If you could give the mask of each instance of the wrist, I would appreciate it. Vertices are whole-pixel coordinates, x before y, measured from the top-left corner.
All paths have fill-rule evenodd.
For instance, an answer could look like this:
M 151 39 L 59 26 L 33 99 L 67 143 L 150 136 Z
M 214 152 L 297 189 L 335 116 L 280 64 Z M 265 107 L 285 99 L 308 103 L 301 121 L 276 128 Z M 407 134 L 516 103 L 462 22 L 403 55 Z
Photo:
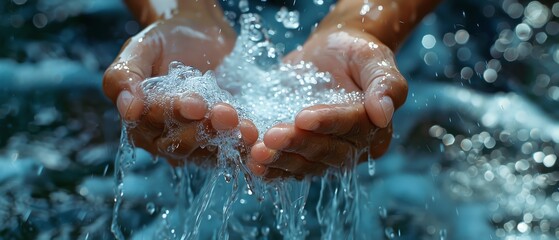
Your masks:
M 343 31 L 358 31 L 372 35 L 394 51 L 399 47 L 406 37 L 421 20 L 427 14 L 437 5 L 440 0 L 369 0 L 365 3 L 361 0 L 340 0 L 332 11 L 323 20 L 318 26 L 317 31 L 332 31 L 332 29 L 337 29 Z
M 124 0 L 125 3 L 141 25 L 146 26 L 162 19 L 167 19 L 178 16 L 181 17 L 185 17 L 191 15 L 198 15 L 205 16 L 220 20 L 224 18 L 223 12 L 217 0 L 206 0 L 202 1 L 198 0 L 161 0 L 156 2 L 149 0 Z
M 196 0 L 178 0 L 176 11 L 175 9 L 174 14 L 185 15 L 202 15 L 209 16 L 215 18 L 224 18 L 223 12 L 217 0 L 202 0 L 204 1 Z

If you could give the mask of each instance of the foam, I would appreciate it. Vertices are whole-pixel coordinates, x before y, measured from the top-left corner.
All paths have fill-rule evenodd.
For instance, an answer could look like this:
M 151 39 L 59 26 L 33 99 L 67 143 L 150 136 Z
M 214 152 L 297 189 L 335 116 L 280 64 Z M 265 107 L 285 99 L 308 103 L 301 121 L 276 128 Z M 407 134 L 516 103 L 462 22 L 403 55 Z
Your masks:
M 302 62 L 287 64 L 280 62 L 282 56 L 275 46 L 270 42 L 258 16 L 253 14 L 241 15 L 241 33 L 232 52 L 215 71 L 203 72 L 179 62 L 171 62 L 167 75 L 146 79 L 141 85 L 146 101 L 147 111 L 154 106 L 162 108 L 166 117 L 165 127 L 168 137 L 172 138 L 176 136 L 177 144 L 181 142 L 177 135 L 182 124 L 172 118 L 173 104 L 177 99 L 194 94 L 201 96 L 210 108 L 220 102 L 228 103 L 237 110 L 240 118 L 251 120 L 259 130 L 260 138 L 266 130 L 280 122 L 293 122 L 298 112 L 307 107 L 320 104 L 354 104 L 363 102 L 363 94 L 355 92 L 349 93 L 339 87 L 329 73 L 321 72 L 310 63 Z M 166 235 L 184 238 L 197 238 L 202 215 L 210 202 L 217 184 L 216 179 L 220 176 L 231 185 L 231 192 L 223 207 L 223 222 L 219 234 L 219 238 L 227 238 L 227 222 L 231 215 L 230 209 L 240 194 L 254 195 L 261 201 L 270 196 L 276 210 L 276 228 L 286 239 L 303 239 L 308 234 L 305 228 L 305 207 L 310 185 L 310 178 L 306 178 L 301 181 L 285 180 L 269 183 L 253 175 L 245 165 L 250 146 L 246 146 L 242 143 L 239 129 L 209 133 L 207 126 L 200 123 L 198 129 L 198 140 L 206 143 L 201 147 L 216 148 L 217 166 L 210 170 L 209 179 L 204 185 L 203 189 L 194 198 L 178 195 L 185 202 L 196 202 L 187 209 L 179 211 L 184 223 L 183 232 L 161 233 L 159 237 Z M 325 218 L 319 222 L 324 226 L 347 222 L 346 216 L 354 216 L 357 203 L 356 196 L 355 174 L 350 170 L 355 167 L 358 156 L 354 156 L 342 171 L 328 171 L 323 178 L 323 186 L 339 187 L 345 191 L 335 191 L 328 200 L 322 199 L 322 216 L 336 215 L 340 211 L 348 212 L 343 219 L 336 218 Z M 118 239 L 123 237 L 115 220 L 118 216 L 118 209 L 122 201 L 122 179 L 128 162 L 117 156 L 115 179 L 118 187 L 112 229 Z M 127 140 L 127 133 L 124 129 L 120 155 L 124 156 L 130 146 Z M 189 181 L 188 167 L 184 166 L 185 174 L 181 174 L 180 181 Z M 163 221 L 162 229 L 176 229 L 167 221 Z M 178 146 L 173 145 L 166 151 L 171 151 Z M 181 182 L 178 187 L 189 185 Z M 332 179 L 340 179 L 337 183 Z M 184 188 L 178 192 L 185 192 Z
M 147 99 L 148 106 L 156 104 L 170 111 L 171 106 L 162 106 L 171 103 L 174 99 L 191 94 L 198 94 L 205 100 L 210 107 L 219 102 L 224 102 L 233 106 L 238 112 L 241 118 L 252 120 L 261 134 L 278 122 L 293 122 L 294 118 L 299 111 L 307 107 L 320 104 L 331 104 L 358 103 L 363 101 L 362 93 L 355 92 L 347 93 L 335 83 L 329 73 L 319 71 L 312 63 L 300 62 L 293 64 L 280 63 L 280 57 L 274 45 L 268 41 L 266 35 L 256 17 L 252 15 L 244 15 L 244 22 L 242 32 L 232 53 L 225 58 L 221 66 L 215 72 L 209 71 L 203 74 L 198 70 L 178 62 L 171 63 L 169 67 L 169 74 L 149 79 L 143 82 L 142 86 Z

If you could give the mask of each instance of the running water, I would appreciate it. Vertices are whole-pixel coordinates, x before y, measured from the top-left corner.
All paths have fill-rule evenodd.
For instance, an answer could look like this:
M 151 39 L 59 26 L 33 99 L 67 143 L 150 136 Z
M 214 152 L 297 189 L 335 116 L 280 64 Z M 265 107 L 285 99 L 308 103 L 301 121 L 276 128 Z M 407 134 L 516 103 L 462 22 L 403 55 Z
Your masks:
M 559 233 L 559 154 L 558 104 L 559 100 L 559 50 L 559 3 L 548 1 L 475 0 L 471 1 L 445 1 L 435 13 L 427 17 L 399 54 L 398 65 L 411 84 L 407 103 L 395 115 L 391 150 L 375 162 L 375 175 L 370 179 L 366 163 L 359 166 L 359 220 L 354 223 L 360 234 L 358 239 L 386 239 L 393 236 L 399 239 L 559 239 Z M 0 70 L 1 89 L 0 120 L 2 131 L 0 135 L 0 234 L 3 239 L 114 239 L 110 227 L 115 196 L 112 176 L 120 126 L 115 108 L 100 92 L 100 79 L 125 38 L 136 33 L 139 27 L 117 1 L 37 1 L 12 0 L 0 2 L 0 11 L 7 22 L 0 27 L 4 41 L 1 45 Z M 193 165 L 172 169 L 163 161 L 154 161 L 146 152 L 130 147 L 122 161 L 134 160 L 124 170 L 121 202 L 116 225 L 126 239 L 160 239 L 181 238 L 187 231 L 206 239 L 219 236 L 223 220 L 228 223 L 225 232 L 232 239 L 281 239 L 274 213 L 273 191 L 267 191 L 261 203 L 256 195 L 262 191 L 232 193 L 232 183 L 227 183 L 222 176 Z M 326 235 L 330 222 L 342 222 L 329 210 L 339 205 L 337 213 L 343 213 L 344 190 L 337 199 L 331 198 L 334 192 L 324 189 L 321 205 L 317 205 L 322 179 L 310 179 L 311 185 L 302 215 L 307 239 Z M 286 39 L 302 42 L 311 17 L 322 9 L 324 13 L 333 1 L 298 1 L 296 7 L 287 7 L 300 13 L 301 26 L 285 33 L 272 26 L 269 35 L 292 50 Z M 377 16 L 378 5 L 363 7 L 364 18 Z M 286 202 L 295 200 L 305 188 L 294 188 Z M 268 17 L 268 22 L 275 24 L 276 7 Z M 339 187 L 339 181 L 324 181 L 325 186 Z M 239 1 L 229 0 L 224 5 L 238 8 Z M 238 189 L 247 189 L 242 175 Z M 268 9 L 274 5 L 255 0 Z M 183 216 L 194 215 L 203 212 L 187 221 Z M 198 232 L 190 231 L 200 221 Z M 206 208 L 196 207 L 199 203 L 208 203 Z M 258 3 L 249 9 L 258 11 Z M 316 218 L 317 207 L 321 218 Z
M 336 85 L 329 74 L 320 72 L 310 63 L 300 62 L 291 65 L 280 63 L 281 55 L 269 40 L 257 14 L 244 14 L 241 19 L 241 34 L 233 51 L 216 71 L 203 73 L 196 69 L 177 62 L 170 63 L 168 75 L 151 78 L 141 83 L 146 99 L 146 106 L 156 105 L 164 109 L 168 119 L 165 124 L 167 137 L 177 141 L 165 150 L 172 153 L 181 142 L 177 134 L 181 123 L 172 120 L 172 100 L 178 97 L 190 94 L 196 94 L 202 97 L 209 107 L 221 102 L 228 103 L 236 109 L 241 119 L 251 119 L 261 134 L 279 122 L 292 122 L 299 111 L 306 107 L 319 104 L 354 104 L 363 102 L 363 94 L 354 92 L 348 93 Z M 272 204 L 276 221 L 275 228 L 286 239 L 304 239 L 308 233 L 305 226 L 307 212 L 306 205 L 312 178 L 307 177 L 301 180 L 285 179 L 267 182 L 251 173 L 245 165 L 249 147 L 242 143 L 239 129 L 221 131 L 210 136 L 201 123 L 198 133 L 206 144 L 201 147 L 217 149 L 217 165 L 208 171 L 199 192 L 193 191 L 191 171 L 195 166 L 188 166 L 175 170 L 177 198 L 179 203 L 176 209 L 161 211 L 162 222 L 156 238 L 191 239 L 204 238 L 199 230 L 203 221 L 216 217 L 221 219 L 221 229 L 213 234 L 220 239 L 229 239 L 229 221 L 232 214 L 232 206 L 238 201 L 254 198 L 263 206 L 268 202 Z M 363 152 L 359 151 L 350 159 L 345 159 L 344 169 L 330 169 L 321 180 L 321 198 L 316 209 L 319 223 L 323 228 L 323 234 L 333 239 L 354 234 L 353 222 L 358 221 L 356 182 L 354 171 L 357 160 Z M 125 199 L 122 180 L 128 166 L 133 163 L 133 148 L 128 141 L 127 130 L 135 126 L 129 124 L 123 127 L 120 150 L 115 163 L 116 194 L 112 230 L 118 239 L 124 238 L 118 224 L 119 207 Z M 208 207 L 223 203 L 221 214 L 206 214 Z M 216 190 L 227 186 L 228 190 L 215 197 Z M 181 224 L 172 223 L 171 218 L 176 218 Z M 374 164 L 369 162 L 371 170 L 374 175 Z M 223 202 L 218 202 L 215 198 L 225 198 Z

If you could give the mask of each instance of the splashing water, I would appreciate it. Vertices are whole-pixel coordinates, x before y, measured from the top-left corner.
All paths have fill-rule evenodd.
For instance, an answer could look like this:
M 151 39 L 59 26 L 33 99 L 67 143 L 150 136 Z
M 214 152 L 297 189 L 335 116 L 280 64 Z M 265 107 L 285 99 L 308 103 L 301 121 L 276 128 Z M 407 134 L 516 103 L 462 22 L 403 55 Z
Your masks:
M 168 75 L 151 78 L 144 81 L 141 86 L 146 97 L 146 108 L 156 105 L 163 108 L 167 117 L 165 124 L 166 137 L 177 140 L 167 152 L 172 152 L 180 145 L 179 132 L 181 124 L 171 117 L 173 100 L 182 96 L 196 94 L 202 97 L 209 107 L 221 102 L 230 104 L 238 111 L 240 119 L 251 119 L 261 134 L 279 122 L 292 122 L 299 111 L 306 107 L 318 104 L 350 104 L 363 103 L 362 93 L 347 93 L 336 85 L 328 73 L 319 72 L 312 64 L 303 62 L 288 65 L 278 62 L 281 56 L 269 40 L 258 16 L 253 14 L 244 14 L 241 19 L 242 23 L 241 34 L 233 51 L 216 71 L 203 73 L 196 69 L 175 61 L 170 64 Z M 209 134 L 204 125 L 200 124 L 198 130 L 199 140 L 207 143 L 201 147 L 217 149 L 215 168 L 209 169 L 199 191 L 195 193 L 191 170 L 197 168 L 186 166 L 175 170 L 177 198 L 179 203 L 176 209 L 161 210 L 161 223 L 156 233 L 158 238 L 177 239 L 196 239 L 202 237 L 199 229 L 203 221 L 212 219 L 217 215 L 221 220 L 221 227 L 213 236 L 222 239 L 229 239 L 230 224 L 234 203 L 246 201 L 247 196 L 257 199 L 262 205 L 268 198 L 273 207 L 276 221 L 275 228 L 285 239 L 303 239 L 309 234 L 305 227 L 307 212 L 305 208 L 312 178 L 307 177 L 302 180 L 286 179 L 266 182 L 252 174 L 245 165 L 248 149 L 241 141 L 240 131 L 236 129 Z M 344 169 L 329 169 L 322 179 L 319 204 L 316 208 L 319 223 L 323 228 L 323 234 L 333 239 L 353 234 L 355 230 L 352 223 L 358 220 L 356 208 L 357 201 L 356 182 L 353 170 L 362 151 L 356 151 L 353 158 L 345 160 Z M 128 166 L 134 163 L 126 159 L 133 159 L 133 147 L 128 141 L 127 130 L 134 125 L 123 125 L 121 146 L 116 162 L 115 178 L 116 192 L 112 230 L 118 240 L 124 238 L 117 221 L 120 207 L 124 199 L 122 179 Z M 208 212 L 210 207 L 219 204 L 216 198 L 224 198 L 221 214 Z M 216 190 L 229 185 L 228 189 L 215 196 Z M 147 206 L 151 215 L 155 212 L 155 206 Z M 374 174 L 374 163 L 370 163 L 370 171 Z M 262 230 L 261 235 L 268 235 L 267 231 Z M 179 219 L 180 225 L 174 219 Z

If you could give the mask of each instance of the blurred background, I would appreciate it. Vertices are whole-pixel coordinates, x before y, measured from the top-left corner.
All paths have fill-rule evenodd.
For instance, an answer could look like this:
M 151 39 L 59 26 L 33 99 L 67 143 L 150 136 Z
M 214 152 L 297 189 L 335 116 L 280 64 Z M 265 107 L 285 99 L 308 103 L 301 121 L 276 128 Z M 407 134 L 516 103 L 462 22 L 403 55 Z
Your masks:
M 375 176 L 362 176 L 360 184 L 368 198 L 363 208 L 374 212 L 360 224 L 371 230 L 371 239 L 559 239 L 559 169 L 557 161 L 559 148 L 559 2 L 548 0 L 531 1 L 509 0 L 444 1 L 434 14 L 427 16 L 398 54 L 398 64 L 410 83 L 408 101 L 396 116 L 394 142 L 389 153 L 379 160 Z M 113 161 L 119 144 L 120 122 L 114 107 L 101 93 L 102 73 L 113 60 L 125 40 L 139 31 L 140 27 L 119 0 L 4 0 L 0 5 L 0 223 L 0 239 L 113 239 L 110 229 L 114 196 Z M 127 177 L 129 192 L 121 213 L 121 224 L 127 237 L 142 236 L 139 232 L 149 229 L 176 200 L 170 168 L 164 161 L 155 162 L 142 151 Z M 287 4 L 287 10 L 301 16 L 315 7 L 326 7 L 323 1 L 314 0 L 295 5 Z M 300 40 L 272 16 L 267 17 L 271 30 L 285 31 L 277 41 L 293 40 L 293 47 Z M 247 238 L 264 239 L 269 234 L 262 231 L 247 235 L 240 230 L 230 229 Z M 238 1 L 228 0 L 226 10 L 232 19 Z M 277 12 L 281 6 L 272 4 L 271 13 Z

